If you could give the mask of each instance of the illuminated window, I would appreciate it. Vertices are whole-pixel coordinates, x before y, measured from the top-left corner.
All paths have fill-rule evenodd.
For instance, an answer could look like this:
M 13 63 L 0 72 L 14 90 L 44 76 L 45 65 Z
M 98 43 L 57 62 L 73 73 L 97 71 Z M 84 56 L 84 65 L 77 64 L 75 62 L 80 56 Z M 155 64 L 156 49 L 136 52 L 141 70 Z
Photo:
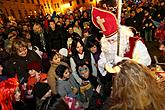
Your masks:
M 19 15 L 20 19 L 24 18 L 22 16 L 21 10 L 18 10 Z
M 80 4 L 80 1 L 78 0 L 76 0 L 77 4 Z
M 9 15 L 8 10 L 5 8 L 5 10 L 8 17 Z
M 57 3 L 57 7 L 59 8 L 59 3 Z
M 30 3 L 30 1 L 28 0 L 25 1 L 28 3 Z
M 13 17 L 16 18 L 13 10 L 11 9 L 10 8 L 10 12 Z
M 21 3 L 24 3 L 24 0 L 21 0 Z
M 34 4 L 34 0 L 31 0 L 32 4 Z
M 47 4 L 48 8 L 50 8 L 48 1 Z
M 40 4 L 40 2 L 41 1 L 37 0 L 37 3 Z
M 28 15 L 27 10 L 24 10 L 25 15 L 27 16 Z
M 82 0 L 82 3 L 85 3 L 85 0 Z
M 72 6 L 72 1 L 69 1 L 70 6 Z

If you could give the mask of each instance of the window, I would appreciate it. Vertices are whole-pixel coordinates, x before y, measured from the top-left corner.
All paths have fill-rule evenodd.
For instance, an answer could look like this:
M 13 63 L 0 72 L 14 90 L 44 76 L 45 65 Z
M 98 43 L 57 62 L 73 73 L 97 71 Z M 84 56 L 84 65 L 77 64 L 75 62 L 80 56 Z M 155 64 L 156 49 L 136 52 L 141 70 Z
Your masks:
M 19 18 L 22 19 L 23 18 L 22 15 L 21 10 L 18 10 Z
M 27 10 L 24 10 L 25 16 L 27 16 L 28 15 Z
M 9 14 L 6 8 L 5 9 L 7 16 L 9 16 Z
M 34 0 L 31 0 L 32 4 L 34 4 Z
M 24 0 L 21 0 L 21 3 L 24 3 Z
M 37 0 L 37 3 L 40 4 L 40 2 L 41 1 Z
M 57 8 L 55 3 L 54 6 L 56 8 Z
M 70 6 L 72 6 L 72 1 L 69 1 Z
M 80 1 L 78 0 L 76 0 L 78 6 L 79 3 L 80 5 Z
M 13 10 L 11 9 L 10 8 L 10 12 L 13 17 L 16 18 Z
M 30 3 L 30 1 L 28 0 L 25 1 L 28 3 Z
M 57 7 L 59 8 L 59 3 L 57 3 Z
M 82 0 L 82 3 L 85 3 L 85 0 Z
M 50 8 L 48 1 L 47 4 L 48 8 Z

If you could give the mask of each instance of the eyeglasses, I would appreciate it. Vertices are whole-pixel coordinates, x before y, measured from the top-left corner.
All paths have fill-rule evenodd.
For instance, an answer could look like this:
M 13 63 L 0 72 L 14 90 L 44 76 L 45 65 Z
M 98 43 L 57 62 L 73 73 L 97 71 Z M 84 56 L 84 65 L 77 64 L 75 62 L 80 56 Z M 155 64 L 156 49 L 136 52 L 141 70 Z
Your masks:
M 87 71 L 90 70 L 86 67 L 81 67 L 80 69 L 79 67 L 79 72 Z

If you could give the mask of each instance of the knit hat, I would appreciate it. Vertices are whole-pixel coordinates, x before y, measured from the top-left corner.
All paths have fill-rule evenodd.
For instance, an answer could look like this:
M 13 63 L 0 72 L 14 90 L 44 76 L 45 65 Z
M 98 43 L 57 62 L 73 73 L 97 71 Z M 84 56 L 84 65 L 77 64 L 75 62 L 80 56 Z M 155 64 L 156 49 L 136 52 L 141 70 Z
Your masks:
M 50 85 L 49 87 L 48 83 L 44 83 L 38 82 L 37 83 L 35 87 L 35 91 L 36 97 L 37 97 L 41 99 L 50 89 Z
M 27 70 L 32 70 L 33 69 L 37 71 L 38 72 L 42 71 L 41 70 L 41 64 L 40 63 L 36 61 L 33 61 L 29 63 L 27 67 L 29 69 Z
M 59 53 L 63 56 L 67 57 L 68 55 L 68 50 L 65 48 L 61 48 L 59 51 Z

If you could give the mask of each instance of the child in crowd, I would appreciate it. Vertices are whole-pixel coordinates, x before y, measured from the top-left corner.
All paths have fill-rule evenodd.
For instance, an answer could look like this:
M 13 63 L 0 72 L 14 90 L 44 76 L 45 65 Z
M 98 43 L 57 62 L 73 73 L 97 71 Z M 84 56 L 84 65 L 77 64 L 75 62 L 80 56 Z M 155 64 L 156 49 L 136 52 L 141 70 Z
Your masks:
M 78 85 L 76 85 L 75 79 L 72 77 L 70 68 L 67 66 L 63 64 L 62 64 L 58 65 L 58 66 L 55 71 L 58 77 L 57 84 L 57 90 L 59 94 L 63 97 L 64 97 L 66 96 L 75 98 L 76 96 L 76 94 L 78 90 Z
M 65 98 L 66 103 L 69 99 L 73 103 L 69 104 L 70 101 L 67 103 L 71 106 L 69 106 L 71 110 L 79 110 L 76 102 L 76 95 L 78 92 L 78 86 L 75 80 L 71 74 L 71 71 L 69 67 L 65 65 L 62 64 L 58 65 L 58 66 L 55 71 L 58 77 L 57 84 L 57 93 L 60 94 L 61 97 Z
M 41 73 L 41 66 L 38 62 L 34 61 L 32 61 L 32 62 L 28 64 L 29 75 L 27 83 L 27 92 L 25 89 L 25 99 L 28 105 L 29 103 L 29 107 L 33 107 L 32 108 L 30 108 L 35 110 L 35 106 L 36 100 L 34 94 L 34 90 L 36 83 L 40 82 L 43 83 L 47 83 L 47 74 L 45 73 Z
M 13 109 L 16 110 L 28 110 L 27 106 L 26 105 L 22 99 L 21 98 L 21 92 L 19 88 L 18 87 L 15 91 L 14 96 L 14 100 L 12 104 L 13 105 Z
M 105 104 L 105 108 L 102 110 L 164 110 L 165 108 L 165 95 L 164 97 L 165 91 L 161 88 L 163 88 L 161 85 L 160 86 L 150 72 L 150 69 L 142 65 L 131 60 L 123 60 L 113 67 L 111 68 L 106 68 L 106 70 L 110 73 L 116 73 L 116 75 L 114 78 L 112 85 L 112 90 L 110 99 Z
M 45 73 L 41 73 L 41 66 L 38 62 L 34 61 L 32 61 L 32 62 L 28 64 L 29 75 L 30 75 L 28 79 L 27 85 L 28 87 L 33 89 L 34 85 L 38 82 L 43 82 L 47 83 L 47 74 Z
M 57 67 L 61 62 L 61 55 L 59 53 L 55 52 L 54 55 L 53 53 L 50 59 L 51 66 L 48 72 L 48 78 L 47 78 L 49 86 L 50 86 L 53 94 L 57 94 L 56 85 L 58 77 L 57 76 L 55 71 Z
M 80 93 L 84 95 L 84 96 L 87 100 L 88 101 L 89 101 L 88 109 L 91 110 L 95 110 L 100 108 L 102 103 L 100 92 L 101 86 L 98 81 L 97 78 L 98 77 L 93 76 L 90 71 L 87 65 L 82 65 L 78 67 L 78 72 L 80 77 L 83 81 L 81 86 L 80 87 Z M 82 100 L 81 98 L 80 100 Z
M 165 41 L 163 41 L 160 45 L 159 50 L 163 51 L 165 54 Z
M 66 62 L 69 66 L 70 64 L 68 53 L 68 50 L 66 48 L 61 48 L 59 51 L 60 56 L 61 54 L 61 61 L 64 62 Z
M 14 98 L 15 90 L 18 88 L 19 84 L 17 78 L 6 78 L 8 79 L 4 79 L 4 80 L 0 82 L 0 110 L 13 110 L 13 107 L 12 102 L 14 101 L 13 96 Z

